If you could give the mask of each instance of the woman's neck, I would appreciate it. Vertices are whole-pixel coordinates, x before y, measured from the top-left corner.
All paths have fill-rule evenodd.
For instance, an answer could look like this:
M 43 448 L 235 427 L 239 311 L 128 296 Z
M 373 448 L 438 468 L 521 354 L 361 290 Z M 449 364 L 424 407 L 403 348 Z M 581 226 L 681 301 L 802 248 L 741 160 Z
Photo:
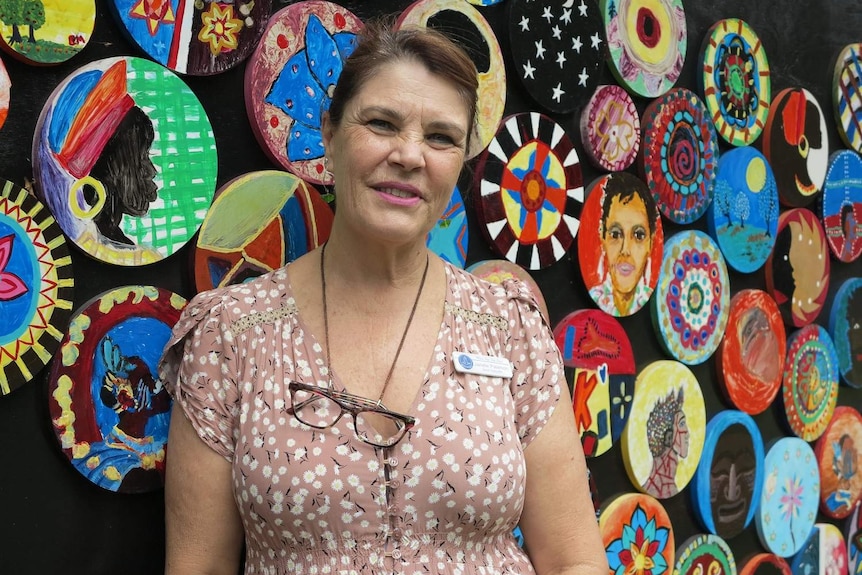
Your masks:
M 391 287 L 414 286 L 422 275 L 429 254 L 424 242 L 413 245 L 401 245 L 376 243 L 364 238 L 359 239 L 333 229 L 326 246 L 325 258 L 328 276 L 355 286 L 377 287 Z

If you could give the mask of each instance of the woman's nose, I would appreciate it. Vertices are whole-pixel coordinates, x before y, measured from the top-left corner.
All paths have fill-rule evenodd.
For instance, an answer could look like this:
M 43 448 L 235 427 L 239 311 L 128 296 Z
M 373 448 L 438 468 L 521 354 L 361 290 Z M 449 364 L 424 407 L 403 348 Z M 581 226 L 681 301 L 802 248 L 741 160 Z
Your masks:
M 424 143 L 418 139 L 405 137 L 396 139 L 390 155 L 390 161 L 398 165 L 407 171 L 411 171 L 425 166 L 425 156 Z

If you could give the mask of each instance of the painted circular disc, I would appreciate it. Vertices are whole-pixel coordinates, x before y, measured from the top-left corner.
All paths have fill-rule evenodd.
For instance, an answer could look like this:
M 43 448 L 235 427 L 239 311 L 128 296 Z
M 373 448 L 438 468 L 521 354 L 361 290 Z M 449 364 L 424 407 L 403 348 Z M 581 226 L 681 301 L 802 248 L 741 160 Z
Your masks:
M 764 48 L 756 34 L 746 22 L 735 18 L 721 19 L 711 27 L 703 44 L 702 71 L 702 84 L 705 104 L 713 120 L 717 133 L 733 146 L 751 145 L 764 129 L 768 116 L 771 99 L 770 69 Z
M 634 94 L 648 98 L 654 98 L 667 92 L 676 82 L 680 76 L 686 55 L 688 38 L 685 14 L 682 0 L 601 0 L 601 7 L 610 56 L 610 68 L 621 84 Z
M 644 143 L 640 165 L 641 172 L 662 214 L 673 223 L 687 224 L 693 222 L 703 215 L 711 201 L 719 154 L 718 141 L 712 122 L 703 104 L 696 94 L 684 88 L 676 88 L 649 104 L 644 113 Z
M 580 133 L 585 152 L 590 161 L 600 169 L 612 172 L 623 171 L 633 164 L 639 151 L 641 134 L 641 126 L 639 113 L 630 95 L 619 85 L 602 85 L 597 88 L 582 110 L 580 118 Z
M 653 320 L 663 346 L 672 357 L 690 365 L 698 364 L 707 360 L 718 347 L 724 334 L 728 316 L 730 296 L 730 282 L 725 262 L 718 247 L 708 235 L 696 230 L 684 230 L 671 237 L 665 245 L 664 257 L 652 307 Z
M 466 0 L 471 4 L 478 6 L 488 6 L 498 4 L 504 0 Z
M 699 383 L 689 368 L 683 364 L 672 360 L 658 360 L 649 364 L 638 374 L 635 384 L 636 393 L 633 400 L 628 422 L 623 432 L 621 443 L 623 459 L 630 480 L 639 490 L 661 499 L 671 497 L 683 489 L 692 478 L 701 458 L 705 434 L 705 404 Z
M 466 268 L 470 273 L 480 278 L 495 284 L 500 284 L 506 280 L 516 278 L 527 286 L 539 305 L 540 310 L 547 322 L 549 319 L 549 314 L 545 300 L 538 284 L 526 270 L 520 266 L 508 260 L 497 259 L 479 261 L 471 265 Z
M 781 557 L 772 553 L 758 553 L 749 558 L 739 571 L 739 575 L 791 575 L 791 569 L 787 562 Z
M 790 427 L 793 433 L 808 442 L 813 441 L 822 435 L 832 417 L 836 406 L 839 384 L 838 360 L 833 343 L 826 329 L 816 324 L 809 324 L 789 335 L 782 383 L 785 412 Z
M 803 207 L 811 203 L 822 189 L 829 162 L 829 146 L 826 120 L 818 101 L 811 92 L 802 88 L 786 88 L 778 93 L 772 100 L 762 139 L 762 150 L 773 171 L 782 204 L 792 207 Z
M 763 459 L 764 449 L 762 437 L 755 421 L 750 415 L 738 410 L 724 410 L 717 413 L 706 426 L 703 454 L 691 487 L 692 500 L 696 517 L 706 530 L 725 539 L 730 539 L 740 534 L 750 523 L 754 517 L 764 479 Z
M 855 507 L 851 516 L 846 522 L 844 534 L 847 547 L 848 569 L 849 574 L 854 575 L 859 575 L 862 570 L 862 503 Z
M 826 575 L 848 575 L 848 563 L 846 543 L 842 531 L 835 525 L 831 523 L 818 523 L 814 525 L 819 529 L 820 533 L 821 557 L 827 567 L 825 571 Z
M 155 2 L 151 0 L 110 0 L 108 4 L 127 36 L 151 58 L 164 66 L 181 74 L 200 76 L 218 74 L 241 64 L 254 50 L 262 35 L 271 11 L 271 0 L 238 0 L 234 2 L 195 2 L 179 1 Z
M 699 534 L 691 537 L 680 546 L 676 553 L 676 563 L 673 571 L 673 575 L 700 575 L 704 574 L 717 575 L 737 575 L 737 569 L 734 556 L 728 544 L 719 536 L 712 534 Z
M 593 92 L 598 83 L 600 67 L 604 64 L 606 51 L 603 22 L 594 0 L 580 0 L 577 6 L 574 2 L 550 4 L 535 2 L 531 0 L 509 0 L 508 31 L 515 73 L 529 94 L 540 106 L 553 113 L 569 113 L 581 105 Z
M 480 187 L 481 193 L 476 209 L 482 230 L 494 249 L 505 258 L 527 269 L 534 270 L 545 268 L 562 259 L 572 244 L 578 231 L 584 192 L 580 163 L 576 150 L 562 127 L 547 116 L 535 112 L 515 114 L 507 118 L 481 158 L 476 173 L 481 178 Z
M 397 26 L 417 25 L 437 29 L 445 33 L 454 30 L 458 30 L 455 40 L 466 36 L 471 40 L 462 44 L 477 66 L 479 85 L 478 89 L 477 126 L 478 133 L 474 134 L 472 145 L 467 154 L 468 158 L 476 156 L 489 144 L 497 131 L 504 113 L 507 89 L 505 65 L 499 43 L 492 27 L 476 8 L 462 0 L 417 0 L 403 11 L 398 18 Z
M 789 560 L 791 572 L 795 574 L 811 573 L 815 573 L 819 575 L 821 566 L 820 547 L 820 531 L 815 525 L 803 543 L 799 551 Z
M 194 271 L 195 287 L 198 292 L 244 282 L 280 267 L 319 246 L 328 239 L 333 219 L 333 212 L 316 190 L 292 174 L 273 170 L 266 170 L 240 175 L 219 188 L 201 226 L 194 252 Z
M 601 310 L 613 316 L 630 316 L 644 307 L 652 295 L 658 280 L 664 242 L 661 218 L 652 196 L 643 181 L 626 171 L 600 176 L 590 186 L 581 219 L 581 231 L 578 237 L 578 253 L 579 267 L 590 296 Z
M 862 159 L 859 154 L 850 150 L 840 150 L 831 154 L 823 188 L 821 211 L 826 237 L 833 255 L 839 260 L 846 263 L 855 261 L 862 253 Z
M 823 513 L 834 519 L 842 519 L 849 516 L 862 497 L 862 475 L 858 470 L 860 448 L 862 448 L 862 416 L 857 409 L 847 406 L 837 406 L 834 411 L 832 418 L 822 435 L 818 438 L 815 447 L 821 479 L 820 508 Z
M 756 289 L 742 289 L 731 298 L 726 329 L 716 356 L 718 378 L 723 392 L 736 408 L 750 415 L 756 415 L 766 410 L 773 401 L 781 388 L 786 350 L 786 334 L 777 304 L 766 292 Z
M 10 104 L 11 84 L 11 80 L 2 59 L 0 59 L 0 127 L 2 127 L 5 122 L 8 115 Z
M 94 0 L 80 0 L 73 2 L 62 0 L 42 0 L 35 5 L 17 4 L 33 16 L 33 22 L 42 20 L 39 26 L 23 24 L 13 26 L 0 19 L 0 48 L 15 59 L 31 65 L 53 65 L 66 62 L 85 48 L 91 39 L 96 19 L 96 4 Z M 4 1 L 12 10 L 16 5 L 13 1 Z M 23 14 L 24 21 L 28 21 L 28 14 Z
M 429 249 L 443 259 L 457 267 L 464 268 L 468 249 L 468 229 L 466 213 L 460 190 L 456 187 L 452 194 L 445 210 L 438 221 L 429 233 L 426 242 Z
M 820 487 L 819 472 L 813 450 L 804 440 L 794 437 L 783 437 L 774 442 L 767 452 L 764 464 L 766 474 L 758 510 L 755 518 L 759 540 L 765 549 L 782 557 L 790 557 L 799 551 L 812 529 L 816 519 Z
M 24 190 L 5 180 L 0 180 L 0 396 L 8 394 L 29 381 L 50 362 L 59 344 L 59 340 L 69 321 L 74 288 L 71 259 L 64 236 L 46 207 Z
M 164 480 L 165 449 L 170 418 L 171 398 L 156 374 L 157 363 L 186 302 L 182 297 L 166 290 L 151 286 L 123 286 L 103 293 L 81 307 L 72 319 L 69 330 L 63 338 L 59 355 L 53 364 L 49 384 L 49 409 L 55 433 L 63 451 L 77 471 L 93 483 L 107 490 L 125 493 L 140 493 L 162 488 Z
M 332 184 L 332 178 L 325 170 L 321 123 L 324 111 L 329 109 L 332 91 L 341 73 L 344 62 L 355 48 L 356 35 L 363 25 L 358 17 L 339 5 L 322 0 L 309 0 L 295 3 L 280 10 L 270 17 L 262 37 L 248 61 L 245 72 L 245 97 L 246 111 L 253 131 L 261 147 L 273 162 L 309 182 L 316 184 Z
M 761 268 L 769 257 L 775 243 L 780 211 L 777 185 L 771 168 L 765 157 L 754 147 L 744 146 L 728 150 L 719 161 L 712 202 L 707 211 L 707 222 L 710 235 L 715 238 L 729 266 L 742 273 L 751 273 Z
M 675 555 L 675 542 L 673 528 L 666 510 L 658 500 L 648 494 L 626 493 L 614 497 L 604 505 L 600 512 L 599 527 L 611 573 L 637 573 L 642 561 L 652 564 L 652 573 L 669 573 L 674 565 Z M 639 554 L 630 553 L 632 548 L 642 550 Z
M 218 161 L 212 127 L 198 98 L 175 73 L 149 60 L 131 57 L 118 57 L 94 61 L 75 71 L 56 88 L 46 103 L 38 120 L 32 153 L 38 195 L 51 211 L 65 235 L 89 256 L 107 263 L 130 266 L 147 264 L 166 258 L 182 248 L 198 230 L 215 192 Z
M 563 357 L 564 364 L 573 370 L 572 397 L 575 418 L 585 455 L 591 457 L 602 455 L 618 440 L 627 421 L 634 392 L 636 370 L 634 354 L 627 334 L 619 322 L 611 316 L 599 310 L 584 309 L 572 312 L 561 320 L 554 329 L 554 337 Z
M 860 130 L 860 120 L 862 120 L 862 84 L 860 84 L 860 55 L 862 55 L 862 43 L 853 43 L 847 45 L 840 51 L 834 67 L 832 81 L 832 102 L 839 135 L 841 139 L 849 148 L 858 152 L 862 152 L 862 130 Z
M 851 387 L 858 388 L 862 387 L 862 278 L 857 278 L 846 279 L 838 289 L 833 300 L 829 322 L 829 333 L 832 338 L 838 358 L 839 369 L 843 382 Z
M 780 214 L 774 247 L 765 264 L 765 277 L 767 290 L 777 302 L 786 326 L 801 327 L 815 321 L 826 301 L 828 295 L 830 262 L 825 234 L 819 220 L 808 208 L 792 208 Z

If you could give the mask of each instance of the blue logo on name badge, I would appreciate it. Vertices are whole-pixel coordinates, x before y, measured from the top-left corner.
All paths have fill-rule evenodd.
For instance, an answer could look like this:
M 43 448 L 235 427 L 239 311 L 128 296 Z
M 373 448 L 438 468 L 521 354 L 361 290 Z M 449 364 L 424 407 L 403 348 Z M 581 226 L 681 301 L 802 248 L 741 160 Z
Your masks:
M 463 354 L 458 357 L 458 361 L 461 366 L 465 369 L 472 369 L 474 364 L 472 359 L 468 356 Z

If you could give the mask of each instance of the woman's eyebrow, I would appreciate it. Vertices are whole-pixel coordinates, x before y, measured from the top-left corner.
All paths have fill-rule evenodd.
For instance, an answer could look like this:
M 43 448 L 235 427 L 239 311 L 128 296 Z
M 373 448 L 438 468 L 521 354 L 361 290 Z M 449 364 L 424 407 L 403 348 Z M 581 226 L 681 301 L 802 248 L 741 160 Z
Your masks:
M 466 132 L 459 124 L 443 119 L 430 121 L 426 126 L 426 129 L 447 132 L 458 138 L 466 138 Z M 392 119 L 400 121 L 404 121 L 404 115 L 394 109 L 385 106 L 377 105 L 370 105 L 361 109 L 361 115 L 372 115 L 377 114 Z

